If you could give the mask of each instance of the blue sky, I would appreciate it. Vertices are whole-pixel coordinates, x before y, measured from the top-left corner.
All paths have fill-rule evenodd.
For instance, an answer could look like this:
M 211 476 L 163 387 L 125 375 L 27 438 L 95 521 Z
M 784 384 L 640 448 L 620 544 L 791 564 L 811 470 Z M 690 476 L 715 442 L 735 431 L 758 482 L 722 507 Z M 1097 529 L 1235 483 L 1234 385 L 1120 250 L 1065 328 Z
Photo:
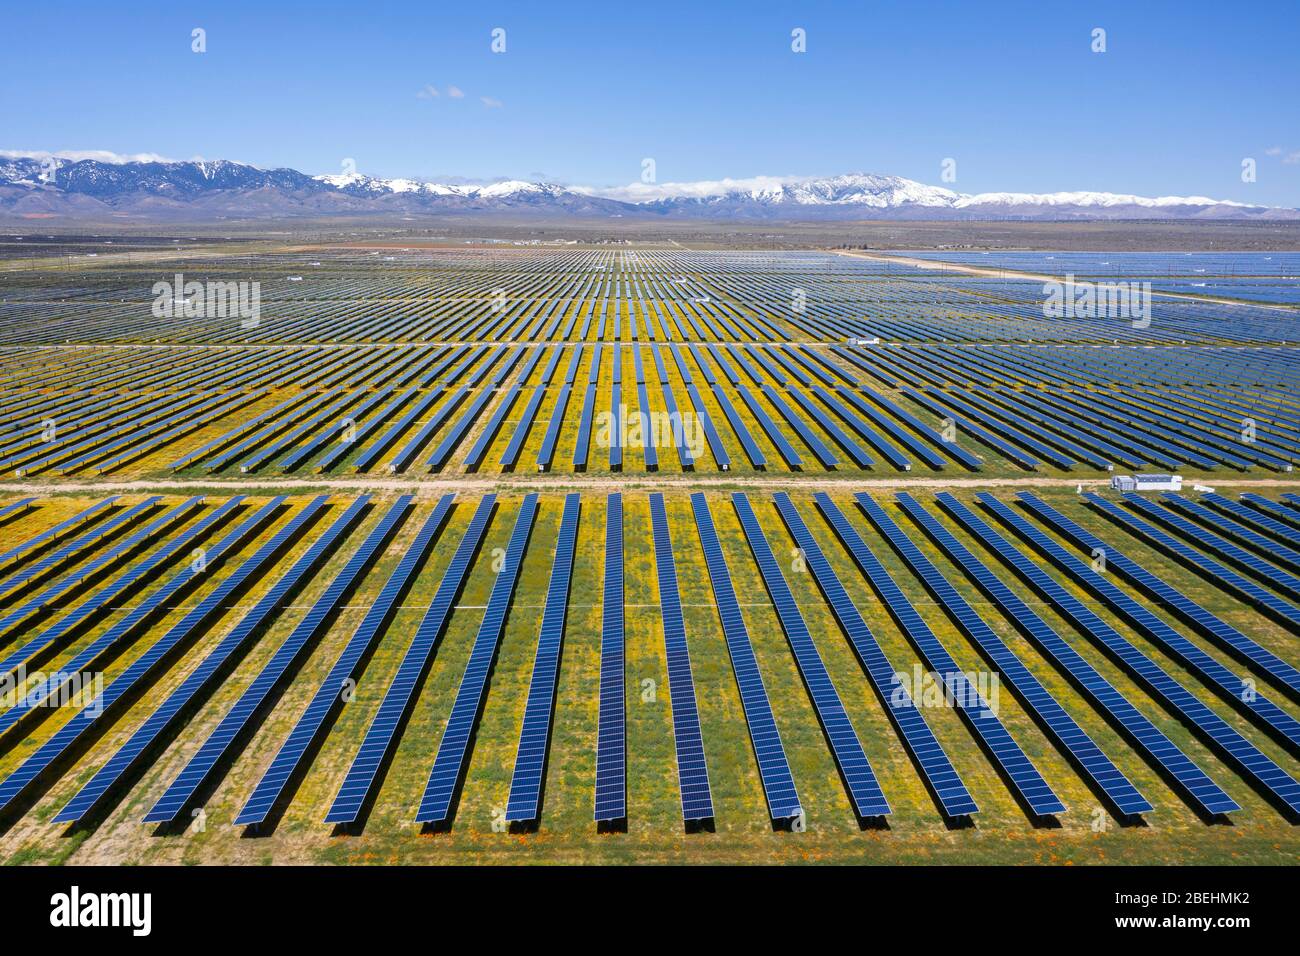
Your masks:
M 47 2 L 8 4 L 0 40 L 0 149 L 144 151 L 172 158 L 227 158 L 318 173 L 338 171 L 347 156 L 365 173 L 382 176 L 550 179 L 575 185 L 618 186 L 638 180 L 643 158 L 653 157 L 659 182 L 867 171 L 896 174 L 965 192 L 1091 189 L 1151 195 L 1190 194 L 1300 207 L 1300 85 L 1296 77 L 1300 22 L 1294 3 L 939 3 L 878 0 L 837 3 L 412 3 L 375 1 L 342 3 Z M 191 29 L 206 29 L 207 53 L 191 53 Z M 806 29 L 807 53 L 792 53 L 790 31 Z M 956 159 L 956 183 L 939 181 L 944 158 Z M 1106 29 L 1106 53 L 1090 51 L 1094 27 Z M 506 29 L 506 53 L 489 49 L 495 26 Z M 1257 161 L 1257 182 L 1241 182 L 1244 157 Z

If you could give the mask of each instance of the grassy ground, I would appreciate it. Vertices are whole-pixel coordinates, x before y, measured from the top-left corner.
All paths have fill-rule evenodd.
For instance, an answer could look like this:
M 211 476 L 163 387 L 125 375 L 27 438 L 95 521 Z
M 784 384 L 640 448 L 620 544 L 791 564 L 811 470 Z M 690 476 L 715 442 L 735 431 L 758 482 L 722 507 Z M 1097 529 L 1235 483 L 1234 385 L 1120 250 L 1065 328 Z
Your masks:
M 46 822 L 205 655 L 277 577 L 268 573 L 193 644 L 29 809 L 0 833 L 0 857 L 10 862 L 720 862 L 953 862 L 1032 863 L 1292 862 L 1300 846 L 1296 828 L 1090 643 L 998 565 L 997 572 L 1244 807 L 1227 823 L 1204 823 L 891 503 L 886 508 L 1155 806 L 1143 826 L 1121 826 L 1003 683 L 997 700 L 1001 718 L 1069 808 L 1056 828 L 1035 828 L 953 710 L 927 707 L 926 716 L 981 808 L 970 829 L 947 828 L 813 580 L 792 562 L 793 543 L 766 494 L 754 489 L 751 501 L 894 812 L 883 829 L 860 829 L 727 494 L 710 493 L 709 501 L 807 817 L 807 832 L 775 831 L 770 823 L 688 498 L 669 487 L 667 503 L 716 815 L 715 832 L 686 833 L 681 823 L 663 642 L 646 494 L 629 488 L 625 495 L 629 832 L 598 835 L 592 821 L 605 511 L 603 495 L 584 495 L 541 820 L 536 833 L 514 833 L 501 828 L 563 498 L 545 493 L 499 652 L 453 825 L 447 833 L 422 833 L 412 820 L 493 582 L 492 551 L 505 546 L 520 499 L 504 496 L 384 777 L 373 811 L 356 833 L 335 833 L 321 821 L 472 513 L 474 497 L 463 496 L 418 578 L 383 635 L 356 689 L 276 824 L 253 833 L 230 823 L 433 505 L 423 499 L 237 755 L 223 763 L 199 824 L 181 833 L 157 832 L 139 821 L 380 516 L 377 507 L 250 648 L 239 663 L 91 828 L 69 832 Z M 1119 530 L 1066 493 L 1046 491 L 1043 497 L 1287 660 L 1297 660 L 1297 637 Z M 918 656 L 806 495 L 795 489 L 794 501 L 897 671 L 910 671 Z M 847 497 L 836 500 L 964 670 L 988 667 Z M 1293 775 L 1298 761 L 1117 618 L 1098 612 Z M 1 744 L 0 773 L 7 774 L 71 715 L 63 708 Z M 5 539 L 17 542 L 93 501 L 62 495 L 3 527 Z M 175 607 L 106 668 L 109 681 L 184 611 Z M 119 611 L 80 633 L 59 661 L 109 627 Z M 340 495 L 310 533 L 317 534 L 347 503 Z M 1239 673 L 1242 668 L 1196 636 L 1190 638 Z M 1261 688 L 1293 715 L 1298 707 L 1261 682 Z M 59 616 L 56 610 L 22 626 L 22 635 Z M 968 537 L 956 534 L 992 567 L 997 561 Z M 207 582 L 184 602 L 191 607 L 215 582 Z

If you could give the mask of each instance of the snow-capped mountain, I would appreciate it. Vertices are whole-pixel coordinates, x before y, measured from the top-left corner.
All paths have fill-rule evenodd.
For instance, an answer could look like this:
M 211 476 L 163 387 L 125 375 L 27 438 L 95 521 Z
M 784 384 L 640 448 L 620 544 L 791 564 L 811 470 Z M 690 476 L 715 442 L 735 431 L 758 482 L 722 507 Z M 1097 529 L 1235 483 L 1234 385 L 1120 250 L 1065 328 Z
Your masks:
M 850 174 L 823 178 L 783 180 L 764 179 L 705 191 L 692 184 L 665 184 L 663 198 L 644 200 L 638 205 L 660 213 L 731 218 L 845 219 L 874 218 L 1030 218 L 1053 219 L 1090 218 L 1243 218 L 1247 217 L 1298 218 L 1296 210 L 1279 210 L 1204 197 L 1167 197 L 1151 198 L 1102 192 L 1015 193 L 1011 192 L 965 194 L 899 177 L 868 174 Z
M 440 183 L 407 178 L 376 178 L 358 172 L 313 176 L 286 168 L 266 170 L 229 160 L 174 162 L 152 161 L 53 160 L 43 157 L 0 158 L 0 216 L 23 219 L 140 220 L 265 219 L 334 216 L 508 215 L 601 218 L 687 218 L 736 220 L 1255 218 L 1297 219 L 1300 211 L 1256 206 L 1198 196 L 1154 198 L 1099 192 L 965 194 L 899 177 L 861 173 L 817 178 L 761 178 L 694 183 L 643 184 L 607 189 L 513 180 L 482 184 Z

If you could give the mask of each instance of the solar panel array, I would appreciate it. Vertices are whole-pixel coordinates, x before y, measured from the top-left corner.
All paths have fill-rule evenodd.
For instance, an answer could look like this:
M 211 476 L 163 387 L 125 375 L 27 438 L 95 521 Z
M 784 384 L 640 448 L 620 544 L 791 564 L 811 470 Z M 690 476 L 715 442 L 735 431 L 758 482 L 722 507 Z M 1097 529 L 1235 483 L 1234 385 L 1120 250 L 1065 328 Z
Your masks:
M 1229 617 L 1204 595 L 1185 593 L 1156 562 L 1196 554 L 1220 595 L 1246 597 L 1267 585 L 1210 572 L 1228 545 L 1226 519 L 1275 536 L 1289 506 L 1258 495 L 1231 509 L 1215 496 L 1191 510 L 1171 499 L 1081 497 L 1071 517 L 1069 495 L 1019 494 L 1020 509 L 993 494 L 936 494 L 940 515 L 904 492 L 891 504 L 869 494 L 731 493 L 724 511 L 706 494 L 609 495 L 592 521 L 579 495 L 415 496 L 249 500 L 126 496 L 70 525 L 64 517 L 79 508 L 31 500 L 15 514 L 21 542 L 62 526 L 12 558 L 15 606 L 67 579 L 68 604 L 40 611 L 40 623 L 0 661 L 6 672 L 50 659 L 52 666 L 0 715 L 0 746 L 12 761 L 0 783 L 0 810 L 13 817 L 60 787 L 50 820 L 92 827 L 110 811 L 177 828 L 214 800 L 237 800 L 237 825 L 263 827 L 291 809 L 316 813 L 314 793 L 336 792 L 328 822 L 366 827 L 371 804 L 407 815 L 416 796 L 387 787 L 389 762 L 416 763 L 426 783 L 416 820 L 455 829 L 462 787 L 484 799 L 478 749 L 490 746 L 493 769 L 512 768 L 498 795 L 501 821 L 547 828 L 552 789 L 594 801 L 592 819 L 604 831 L 644 828 L 646 778 L 673 781 L 688 830 L 733 824 L 737 772 L 761 786 L 771 823 L 798 832 L 830 812 L 816 762 L 837 771 L 841 803 L 859 821 L 896 815 L 908 780 L 922 782 L 950 823 L 1011 797 L 1028 817 L 1078 814 L 1063 797 L 1082 784 L 1121 819 L 1166 813 L 1171 794 L 1208 818 L 1266 804 L 1300 816 L 1300 784 L 1290 765 L 1300 751 L 1294 667 L 1284 649 L 1241 623 L 1246 604 Z M 46 721 L 49 705 L 119 654 L 108 679 L 61 721 Z M 665 667 L 668 692 L 627 704 L 630 650 L 643 667 Z M 629 581 L 628 529 L 648 520 L 655 575 Z M 722 754 L 742 743 L 754 761 L 723 767 L 727 796 L 716 801 L 704 733 Z M 1013 693 L 1014 717 L 975 679 L 987 666 Z M 599 600 L 599 630 L 573 631 L 577 603 L 596 610 L 579 592 Z M 500 510 L 510 527 L 502 548 L 483 554 L 489 524 Z M 480 572 L 488 593 L 483 608 L 458 603 L 468 580 Z M 675 758 L 642 748 L 652 727 L 671 733 Z M 912 667 L 936 680 L 941 700 L 910 684 Z M 542 602 L 520 597 L 522 580 L 546 581 Z M 437 740 L 405 733 L 415 710 Z M 690 601 L 705 603 L 688 614 L 679 577 L 688 567 Z M 975 552 L 982 547 L 1009 572 L 1004 580 Z M 603 539 L 603 561 L 584 561 L 584 549 Z M 976 504 L 1014 534 L 1007 538 L 976 512 Z M 490 707 L 493 741 L 476 741 Z M 1067 761 L 1048 761 L 1037 733 Z M 448 633 L 457 635 L 453 655 L 438 652 Z M 83 555 L 65 549 L 95 532 Z M 493 677 L 508 652 L 511 679 Z M 425 689 L 433 671 L 446 696 Z M 896 746 L 911 762 L 887 759 Z
M 625 679 L 626 659 L 624 617 L 624 539 L 622 494 L 616 492 L 608 496 L 606 507 L 605 565 L 602 601 L 599 702 L 594 797 L 594 819 L 601 822 L 622 820 L 627 817 Z

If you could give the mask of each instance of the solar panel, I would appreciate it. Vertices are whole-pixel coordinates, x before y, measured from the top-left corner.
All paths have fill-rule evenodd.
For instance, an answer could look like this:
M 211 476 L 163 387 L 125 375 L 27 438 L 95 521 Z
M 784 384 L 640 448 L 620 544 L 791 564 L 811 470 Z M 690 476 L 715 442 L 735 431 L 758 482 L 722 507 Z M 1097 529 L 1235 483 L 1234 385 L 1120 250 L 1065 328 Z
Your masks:
M 1093 551 L 1099 549 L 1106 555 L 1106 567 L 1129 580 L 1150 596 L 1236 657 L 1259 668 L 1293 691 L 1300 692 L 1300 671 L 1284 661 L 1168 584 L 1162 579 L 1055 510 L 1031 493 L 1019 493 L 1018 498 L 1037 515 L 1083 547 Z
M 25 513 L 36 499 L 33 497 L 28 497 L 10 503 L 0 508 L 0 522 L 6 521 L 12 517 Z
M 730 469 L 731 460 L 712 419 L 696 386 L 687 380 L 685 386 L 700 426 L 703 430 L 713 456 L 720 469 L 725 471 Z M 667 384 L 664 388 L 666 398 L 670 394 Z
M 639 407 L 639 431 L 644 462 L 647 471 L 656 471 L 658 467 L 658 454 L 655 442 L 655 432 L 652 424 L 651 411 L 646 384 L 642 378 L 636 384 Z
M 593 383 L 586 386 L 585 396 L 580 416 L 578 430 L 572 462 L 576 470 L 584 470 L 587 464 L 591 431 L 594 413 L 597 390 L 597 385 Z M 593 360 L 593 369 L 599 357 L 599 350 Z
M 466 465 L 471 470 L 478 469 L 488 449 L 517 400 L 522 387 L 518 382 L 509 387 L 468 453 L 466 457 Z
M 203 743 L 145 817 L 145 822 L 164 822 L 173 820 L 190 803 L 199 787 L 211 776 L 219 760 L 243 737 L 255 727 L 255 714 L 270 700 L 275 688 L 316 637 L 322 632 L 328 619 L 337 610 L 365 573 L 377 554 L 405 518 L 411 506 L 412 496 L 404 495 L 398 498 L 322 593 Z M 348 528 L 368 505 L 368 496 L 362 495 L 334 525 Z M 317 567 L 323 559 L 322 540 L 312 545 Z
M 539 817 L 540 797 L 550 732 L 564 631 L 569 589 L 580 510 L 580 496 L 577 492 L 566 495 L 560 530 L 550 577 L 506 810 L 506 821 L 531 821 Z
M 904 633 L 944 688 L 974 734 L 978 736 L 1020 797 L 1036 815 L 1049 815 L 1063 812 L 1065 806 L 997 716 L 995 711 L 983 697 L 845 516 L 827 495 L 819 493 L 814 496 L 817 505 Z
M 446 821 L 468 756 L 469 742 L 483 706 L 497 650 L 537 510 L 537 493 L 531 493 L 523 499 L 506 551 L 504 562 L 493 583 L 488 602 L 451 710 L 416 817 L 418 823 L 438 823 Z
M 829 391 L 816 384 L 812 389 L 813 394 L 829 408 L 858 435 L 865 440 L 883 456 L 896 468 L 906 471 L 911 471 L 911 462 L 877 432 L 867 425 L 865 421 L 839 401 Z
M 1172 712 L 1198 729 L 1251 773 L 1285 787 L 1284 781 L 1276 780 L 1271 767 L 1281 774 L 1280 770 L 1188 691 L 1048 575 L 1033 561 L 1000 537 L 994 540 L 987 526 L 980 528 L 974 515 L 946 492 L 937 496 L 943 506 L 974 533 L 986 541 L 1006 563 L 1037 590 L 1060 612 L 1094 640 L 1118 657 L 1155 697 L 1165 703 Z M 1210 805 L 1205 808 L 1213 812 L 1228 812 Z M 1296 793 L 1300 798 L 1300 785 L 1296 785 Z M 1255 759 L 1255 754 L 1262 758 L 1262 763 Z
M 776 505 L 804 557 L 813 576 L 855 652 L 874 689 L 943 810 L 950 818 L 977 813 L 978 807 L 905 686 L 896 682 L 897 671 L 882 650 L 798 512 L 785 494 L 777 494 L 775 498 Z
M 851 457 L 857 466 L 864 469 L 873 466 L 873 461 L 864 448 L 854 440 L 824 411 L 797 389 L 791 389 L 787 394 Z M 838 465 L 838 461 L 834 461 L 829 464 L 823 461 L 827 466 Z M 768 392 L 769 386 L 764 386 L 764 394 Z M 832 459 L 834 453 L 827 447 Z
M 822 466 L 829 469 L 839 464 L 838 459 L 834 453 L 793 409 L 782 399 L 777 391 L 769 385 L 763 384 L 760 389 L 770 403 L 792 427 L 817 458 Z M 838 433 L 847 440 L 843 433 Z
M 566 383 L 560 387 L 554 409 L 537 456 L 537 467 L 539 471 L 544 471 L 549 467 L 553 459 L 554 453 L 560 430 L 565 420 L 564 416 L 569 402 L 573 385 Z
M 1241 494 L 1240 498 L 1255 509 L 1294 526 L 1300 526 L 1300 513 L 1292 505 L 1272 501 L 1259 495 L 1247 492 Z M 0 513 L 1 518 L 4 513 Z
M 649 498 L 668 675 L 676 757 L 683 819 L 688 822 L 711 819 L 714 813 L 688 645 L 683 620 L 675 561 L 662 493 L 653 493 Z
M 732 495 L 733 504 L 778 615 L 806 687 L 859 817 L 887 816 L 891 810 L 801 613 L 793 595 L 749 502 L 743 492 Z
M 229 575 L 210 593 L 129 665 L 89 704 L 68 721 L 16 770 L 0 783 L 0 810 L 42 774 L 113 708 L 114 704 L 153 672 L 176 647 L 223 607 L 225 602 L 255 573 L 268 562 L 311 521 L 325 504 L 326 496 L 320 496 L 309 503 L 268 541 Z M 206 569 L 214 568 L 221 557 L 231 551 L 283 506 L 285 498 L 278 495 L 208 551 Z M 119 627 L 142 620 L 155 611 L 171 596 L 191 584 L 206 571 L 191 566 L 179 572 L 164 586 L 135 608 Z M 102 795 L 106 786 L 92 794 L 88 793 L 100 778 L 98 774 L 77 796 L 87 793 L 86 806 L 90 806 Z
M 1068 643 L 908 494 L 899 492 L 897 499 L 900 505 L 926 532 L 931 538 L 1002 610 L 1045 655 L 1070 676 L 1080 691 L 1123 728 L 1131 741 L 1166 772 L 1189 799 L 1209 813 L 1224 813 L 1241 808 Z M 968 514 L 971 531 L 992 550 L 1006 548 L 1013 556 L 1018 554 L 995 532 L 972 514 Z
M 146 575 L 156 571 L 179 552 L 204 536 L 209 530 L 227 517 L 243 501 L 242 497 L 228 500 L 216 510 L 136 564 L 51 626 L 10 653 L 0 663 L 0 674 L 8 674 L 16 667 L 28 663 L 93 614 L 104 609 L 110 601 Z M 121 640 L 128 633 L 116 625 L 77 652 L 71 659 L 60 664 L 57 671 L 29 688 L 23 699 L 0 717 L 0 734 L 56 693 L 77 674 L 87 667 L 103 652 Z M 202 497 L 196 497 L 182 506 L 187 511 L 203 502 Z
M 496 504 L 496 496 L 488 493 L 481 501 L 441 581 L 433 599 L 385 695 L 326 817 L 325 822 L 345 824 L 356 820 L 394 743 L 396 732 L 405 720 L 416 690 L 423 679 L 469 569 Z
M 720 386 L 711 385 L 712 393 L 716 402 L 723 411 L 752 465 L 756 468 L 765 468 L 767 463 L 766 457 L 753 438 L 749 430 Z M 701 405 L 694 385 L 687 386 L 698 409 Z
M 513 469 L 534 422 L 538 408 L 546 393 L 548 387 L 547 383 L 540 383 L 534 387 L 533 393 L 526 404 L 519 421 L 500 460 L 500 464 L 507 469 Z M 557 349 L 556 355 L 560 354 Z
M 887 514 L 869 495 L 859 494 L 855 498 L 879 532 L 885 536 L 916 575 L 940 601 L 964 633 L 976 643 L 1030 712 L 1035 714 L 1093 784 L 1102 791 L 1121 814 L 1130 815 L 1151 811 L 1151 805 L 1006 644 Z
M 27 565 L 0 583 L 0 594 L 9 594 L 54 569 L 71 561 L 76 555 L 98 543 L 115 531 L 128 526 L 142 516 L 155 508 L 161 500 L 161 496 L 153 496 L 117 514 L 68 542 L 34 563 Z M 12 612 L 0 621 L 1 632 L 17 621 Z
M 1160 507 L 1136 494 L 1124 494 L 1124 501 L 1144 514 L 1174 529 L 1210 552 L 1233 562 L 1263 580 L 1294 597 L 1300 597 L 1300 579 L 1203 528 L 1168 510 Z
M 1155 663 L 1036 566 L 1026 575 L 1066 616 L 1116 656 L 1154 692 L 1185 717 L 1245 773 L 1289 805 L 1293 811 L 1300 811 L 1300 784 Z M 1160 620 L 1086 568 L 1073 577 L 1140 626 L 1142 632 L 1171 651 L 1205 679 L 1218 686 L 1230 699 L 1243 694 L 1243 685 L 1233 674 L 1180 636 Z M 1033 544 L 1040 553 L 1075 570 L 1076 563 L 1053 542 L 991 496 L 982 492 L 976 499 Z M 1294 743 L 1297 738 L 1287 715 L 1276 707 L 1271 709 L 1250 707 L 1251 714 L 1264 720 Z
M 1113 503 L 1092 493 L 1086 493 L 1083 498 L 1126 530 L 1178 556 L 1188 566 L 1200 572 L 1204 578 L 1223 589 L 1237 593 L 1269 615 L 1296 628 L 1300 628 L 1300 610 L 1263 588 L 1241 576 L 1226 566 L 1214 561 L 1160 529 L 1124 511 Z M 1164 513 L 1153 505 L 1155 512 Z
M 479 418 L 481 412 L 495 395 L 495 390 L 490 385 L 482 387 L 455 423 L 451 426 L 430 455 L 426 462 L 433 471 L 440 470 L 449 460 L 453 452 L 469 429 Z M 452 409 L 453 401 L 459 401 L 456 396 L 437 411 L 429 424 L 439 426 Z M 426 430 L 422 430 L 412 442 L 412 446 L 418 441 L 422 441 Z M 467 384 L 462 391 L 471 387 Z M 433 433 L 431 428 L 427 434 Z
M 364 497 L 355 503 L 328 528 L 235 626 L 146 720 L 104 766 L 93 781 L 104 790 L 108 789 L 142 757 L 178 719 L 188 706 L 217 684 L 224 667 L 253 640 L 264 623 L 280 609 L 291 593 L 315 571 L 323 556 L 354 523 L 366 503 Z M 172 819 L 181 808 L 177 806 L 171 815 L 160 815 L 157 808 L 144 818 L 146 822 L 159 822 Z
M 1197 518 L 1219 532 L 1243 542 L 1265 555 L 1273 562 L 1285 565 L 1293 569 L 1300 569 L 1300 554 L 1240 524 L 1201 506 L 1180 495 L 1168 493 L 1161 497 L 1165 504 Z M 1225 504 L 1235 509 L 1241 507 L 1224 499 Z
M 446 494 L 440 499 L 386 582 L 330 671 L 317 690 L 234 822 L 238 825 L 253 825 L 263 823 L 306 757 L 307 751 L 319 737 L 328 719 L 344 702 L 345 692 L 357 678 L 362 661 L 374 646 L 398 602 L 425 561 L 449 514 L 455 494 Z
M 356 472 L 366 471 L 399 437 L 446 392 L 440 385 L 425 394 L 395 422 L 372 443 L 361 450 L 354 461 L 353 467 Z M 462 399 L 465 392 L 463 388 L 430 419 L 440 424 Z M 411 459 L 418 447 L 409 442 L 398 455 L 404 466 Z M 385 414 L 396 410 L 390 407 Z
M 608 463 L 611 471 L 620 471 L 623 465 L 623 429 L 626 424 L 623 418 L 621 383 L 617 379 L 617 374 L 611 385 L 610 421 L 606 428 L 608 439 Z M 618 369 L 620 346 L 614 345 L 614 369 Z
M 0 634 L 5 632 L 37 611 L 50 606 L 63 595 L 118 561 L 118 559 L 140 547 L 185 516 L 197 506 L 199 499 L 192 500 L 165 513 L 136 532 L 97 553 L 89 560 L 45 587 L 38 593 L 0 618 Z M 41 569 L 42 562 L 25 570 L 36 574 L 72 557 L 75 553 L 94 546 L 110 530 L 105 524 L 102 534 L 94 534 L 80 537 L 46 559 L 52 563 Z M 124 524 L 132 522 L 155 508 L 161 499 L 154 496 L 118 517 Z
M 730 575 L 704 494 L 695 492 L 691 497 L 697 530 L 705 558 L 718 612 L 771 816 L 775 820 L 794 818 L 802 813 L 798 796 L 758 664 L 735 594 Z
M 392 387 L 386 387 L 364 396 L 360 402 L 351 405 L 353 396 L 349 395 L 343 404 L 346 408 L 331 425 L 314 438 L 297 446 L 277 464 L 282 471 L 293 470 L 306 461 L 327 444 L 333 442 L 336 448 L 344 452 L 362 436 L 361 430 L 366 425 L 356 426 L 356 422 L 376 405 L 391 395 L 393 391 Z M 350 439 L 340 440 L 341 429 L 339 425 L 349 423 L 353 425 L 354 433 Z
M 621 493 L 608 495 L 606 514 L 605 565 L 602 620 L 594 818 L 599 822 L 616 821 L 626 818 L 626 745 L 625 690 L 623 514 Z
M 1208 493 L 1201 496 L 1201 500 L 1228 514 L 1265 531 L 1275 538 L 1294 546 L 1300 546 L 1300 533 L 1287 525 L 1274 519 L 1254 508 L 1249 508 L 1216 494 Z M 1278 507 L 1266 499 L 1257 499 L 1267 503 L 1267 506 Z M 1255 541 L 1260 542 L 1268 540 L 1255 535 Z M 1289 509 L 1279 509 L 1285 514 Z M 1269 549 L 1270 554 L 1275 549 Z

